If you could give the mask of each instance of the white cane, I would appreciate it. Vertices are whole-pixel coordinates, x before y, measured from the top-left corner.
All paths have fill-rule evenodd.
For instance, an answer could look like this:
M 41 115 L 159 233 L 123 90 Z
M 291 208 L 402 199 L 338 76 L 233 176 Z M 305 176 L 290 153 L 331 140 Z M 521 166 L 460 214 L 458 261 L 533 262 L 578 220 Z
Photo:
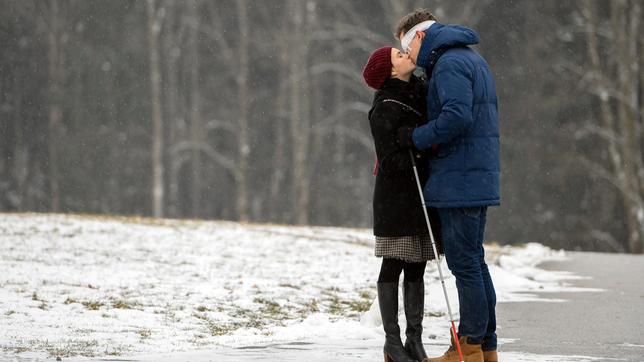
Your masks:
M 451 324 L 451 328 L 455 343 L 459 354 L 460 362 L 464 361 L 457 332 L 447 292 L 441 267 L 441 259 L 437 249 L 425 201 L 414 157 L 412 150 L 409 150 L 411 160 L 420 197 L 430 237 L 432 249 L 437 262 L 437 266 L 440 280 L 444 294 L 447 306 L 449 317 Z

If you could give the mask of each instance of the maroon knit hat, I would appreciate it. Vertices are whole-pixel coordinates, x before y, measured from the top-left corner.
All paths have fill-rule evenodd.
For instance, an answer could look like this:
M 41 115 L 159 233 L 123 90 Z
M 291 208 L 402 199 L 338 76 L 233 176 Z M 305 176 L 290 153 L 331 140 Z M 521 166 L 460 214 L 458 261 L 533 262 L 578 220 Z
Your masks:
M 391 51 L 392 47 L 381 47 L 373 52 L 369 58 L 368 61 L 363 70 L 363 77 L 368 86 L 377 90 L 381 87 L 384 82 L 391 77 L 391 73 L 393 65 L 391 61 Z

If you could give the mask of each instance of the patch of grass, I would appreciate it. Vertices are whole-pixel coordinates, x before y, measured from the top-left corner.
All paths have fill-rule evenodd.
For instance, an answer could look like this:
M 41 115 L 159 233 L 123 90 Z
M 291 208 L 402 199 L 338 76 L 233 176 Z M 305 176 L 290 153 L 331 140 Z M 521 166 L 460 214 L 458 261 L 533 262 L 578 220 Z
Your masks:
M 212 310 L 205 306 L 201 305 L 196 308 L 197 311 L 202 312 L 212 311 Z
M 104 307 L 104 303 L 99 301 L 83 301 L 81 304 L 87 308 L 89 310 L 99 310 L 103 305 Z
M 141 306 L 141 304 L 136 302 L 133 302 L 122 299 L 116 299 L 111 301 L 112 308 L 119 309 L 136 309 Z
M 209 331 L 212 336 L 220 336 L 229 334 L 235 330 L 241 327 L 238 323 L 217 323 L 208 319 L 207 327 Z
M 338 315 L 342 315 L 343 313 L 342 303 L 337 295 L 333 295 L 330 300 L 330 304 L 328 308 L 328 313 Z
M 444 317 L 445 315 L 445 313 L 444 312 L 436 311 L 427 311 L 426 313 L 425 311 L 425 316 L 430 317 Z
M 67 298 L 64 302 L 65 305 L 67 305 L 75 303 L 80 303 L 75 298 L 67 297 Z
M 234 319 L 223 321 L 215 321 L 206 313 L 212 310 L 204 306 L 197 306 L 191 316 L 198 319 L 205 325 L 208 335 L 216 336 L 227 335 L 240 328 L 264 330 L 269 325 L 283 325 L 285 320 L 289 318 L 287 308 L 272 300 L 260 297 L 256 297 L 253 301 L 261 306 L 257 309 L 251 309 L 235 307 L 231 308 L 225 308 L 218 305 L 217 310 L 223 310 Z M 312 300 L 309 310 L 318 310 L 317 300 Z M 192 343 L 202 343 L 195 339 Z M 293 317 L 297 317 L 296 313 Z
M 2 351 L 5 352 L 13 353 L 17 354 L 31 351 L 31 349 L 30 347 L 19 345 L 21 346 L 2 346 Z
M 238 322 L 219 322 L 211 319 L 204 313 L 202 314 L 195 312 L 191 315 L 205 322 L 206 329 L 211 336 L 219 336 L 226 335 L 240 328 L 244 327 L 244 323 Z M 247 309 L 240 309 L 232 312 L 232 316 L 237 318 L 244 319 L 248 317 L 253 312 Z M 195 334 L 195 338 L 192 343 L 195 344 L 202 344 L 203 342 L 197 340 L 197 338 L 202 339 L 206 337 L 205 335 Z
M 111 350 L 106 349 L 104 352 L 104 355 L 111 356 L 120 356 L 123 354 L 122 349 L 115 348 Z
M 373 302 L 373 295 L 368 291 L 361 291 L 359 294 L 359 298 L 349 298 L 347 297 L 343 298 L 334 293 L 328 291 L 332 289 L 328 289 L 322 293 L 328 296 L 324 301 L 327 306 L 326 312 L 335 315 L 347 317 L 355 317 L 364 312 L 369 310 Z
M 141 329 L 137 332 L 142 339 L 146 339 L 150 338 L 150 337 L 152 333 L 150 329 L 142 328 L 144 329 Z
M 48 308 L 48 307 L 45 300 L 41 299 L 38 295 L 37 292 L 33 291 L 31 299 L 34 301 L 37 301 L 42 302 L 36 307 L 42 310 L 47 310 Z
M 253 299 L 253 302 L 258 303 L 263 305 L 263 309 L 269 313 L 271 313 L 276 314 L 281 312 L 281 308 L 279 304 L 273 301 L 263 298 L 257 297 Z
M 244 326 L 242 327 L 248 328 L 265 329 L 267 325 L 266 321 L 264 320 L 260 317 L 253 317 L 255 318 L 251 318 L 241 325 Z M 281 325 L 281 323 L 277 323 L 275 324 Z
M 362 300 L 353 300 L 349 302 L 349 306 L 351 310 L 360 313 L 368 311 L 370 309 L 372 302 L 372 300 L 360 299 Z
M 302 288 L 299 286 L 288 283 L 280 283 L 279 285 L 280 287 L 296 289 L 298 290 Z
M 356 300 L 352 300 L 348 303 L 350 310 L 358 313 L 362 313 L 370 309 L 373 302 L 373 297 L 369 290 L 364 290 L 359 293 L 360 299 Z
M 274 321 L 282 321 L 288 318 L 288 314 L 286 310 L 279 303 L 263 298 L 254 298 L 254 302 L 262 304 L 262 306 L 259 311 L 262 315 L 263 320 L 267 318 Z
M 88 335 L 92 333 L 95 333 L 96 331 L 95 329 L 87 328 L 77 328 L 79 329 L 74 329 L 74 333 L 85 335 Z
M 9 316 L 16 313 L 14 310 L 10 310 L 6 312 L 5 311 L 5 316 Z
M 36 349 L 43 349 L 48 353 L 50 357 L 54 357 L 67 358 L 76 356 L 91 357 L 96 357 L 97 353 L 96 349 L 98 346 L 98 341 L 94 340 L 87 341 L 81 340 L 69 340 L 65 342 L 53 344 L 46 342 L 42 343 L 42 345 L 36 346 Z
M 71 358 L 77 356 L 93 357 L 102 356 L 122 356 L 125 352 L 130 352 L 130 348 L 126 345 L 110 343 L 106 345 L 103 351 L 98 351 L 98 341 L 94 340 L 88 341 L 82 341 L 72 340 L 59 343 L 55 345 L 51 343 L 47 342 L 31 341 L 33 351 L 42 350 L 46 349 L 49 353 L 51 357 L 55 357 L 55 361 L 61 361 L 63 357 Z M 77 330 L 81 332 L 85 330 Z
M 201 334 L 202 333 L 198 333 L 194 334 L 192 339 L 188 341 L 195 346 L 200 346 L 200 347 L 208 345 L 209 343 L 207 339 L 207 335 Z
M 261 329 L 265 328 L 267 324 L 265 320 L 265 316 L 262 315 L 261 312 L 257 312 L 247 309 L 239 308 L 241 309 L 236 310 L 231 313 L 232 316 L 241 320 L 242 321 L 234 323 L 237 327 L 254 328 Z
M 176 313 L 172 310 L 172 306 L 168 303 L 169 304 L 166 304 L 164 312 L 163 310 L 164 318 L 164 322 L 166 325 L 177 322 L 181 319 L 176 316 Z
M 192 316 L 199 319 L 204 320 L 209 320 L 207 315 L 205 314 L 193 313 Z
M 334 287 L 329 287 L 321 290 L 321 292 L 322 294 L 331 298 L 337 298 L 337 295 L 341 290 L 337 287 L 332 286 Z
M 303 305 L 299 312 L 300 316 L 303 318 L 313 313 L 319 312 L 319 309 L 318 300 L 314 298 L 312 298 L 309 302 Z

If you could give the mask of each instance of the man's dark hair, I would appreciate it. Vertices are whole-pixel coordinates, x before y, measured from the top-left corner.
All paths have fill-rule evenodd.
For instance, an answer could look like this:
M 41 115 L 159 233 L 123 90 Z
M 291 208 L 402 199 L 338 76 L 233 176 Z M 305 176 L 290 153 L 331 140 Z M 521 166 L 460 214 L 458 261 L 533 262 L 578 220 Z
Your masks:
M 438 18 L 429 10 L 425 8 L 417 9 L 401 18 L 397 24 L 395 30 L 394 35 L 396 39 L 399 39 L 400 33 L 405 33 L 411 29 L 411 28 L 420 23 L 429 20 L 438 21 Z

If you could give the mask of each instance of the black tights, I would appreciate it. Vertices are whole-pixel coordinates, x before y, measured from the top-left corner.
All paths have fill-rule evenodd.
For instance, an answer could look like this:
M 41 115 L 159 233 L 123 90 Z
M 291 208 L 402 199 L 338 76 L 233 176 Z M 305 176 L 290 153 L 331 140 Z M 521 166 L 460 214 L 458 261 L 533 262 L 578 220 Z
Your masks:
M 422 282 L 426 266 L 426 262 L 414 263 L 392 258 L 383 258 L 379 275 L 378 282 L 399 282 L 400 273 L 404 270 L 404 282 Z

